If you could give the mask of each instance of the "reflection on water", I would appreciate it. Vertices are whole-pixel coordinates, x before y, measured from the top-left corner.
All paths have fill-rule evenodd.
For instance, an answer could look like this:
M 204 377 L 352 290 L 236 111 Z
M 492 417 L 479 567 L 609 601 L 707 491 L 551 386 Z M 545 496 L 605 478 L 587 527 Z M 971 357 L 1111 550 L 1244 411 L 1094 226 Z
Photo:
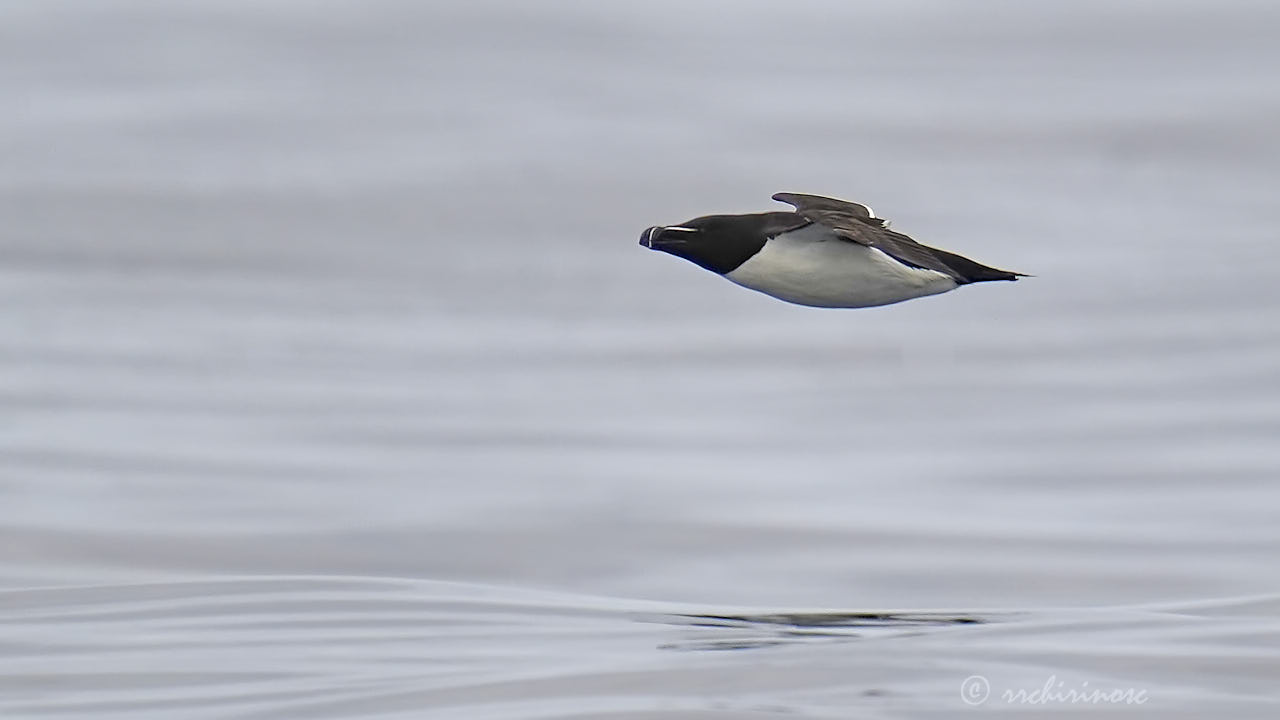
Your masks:
M 1266 3 L 1068 3 L 819 2 L 780 15 L 776 4 L 415 3 L 111 2 L 5 4 L 0 133 L 0 715 L 7 717 L 761 717 L 946 716 L 968 706 L 960 682 L 981 675 L 993 695 L 1055 683 L 1144 689 L 1161 716 L 1272 717 L 1276 714 L 1280 369 L 1275 123 L 1278 8 Z M 869 311 L 825 312 L 787 306 L 643 250 L 633 240 L 643 227 L 702 214 L 764 210 L 786 189 L 866 201 L 919 240 L 1037 277 Z
M 704 614 L 677 616 L 666 621 L 685 620 L 693 627 L 718 629 L 714 636 L 669 644 L 665 648 L 692 650 L 728 650 L 751 649 L 802 642 L 847 641 L 883 635 L 913 635 L 918 629 L 982 623 L 988 620 L 965 614 L 864 612 L 788 613 L 775 614 L 708 615 Z

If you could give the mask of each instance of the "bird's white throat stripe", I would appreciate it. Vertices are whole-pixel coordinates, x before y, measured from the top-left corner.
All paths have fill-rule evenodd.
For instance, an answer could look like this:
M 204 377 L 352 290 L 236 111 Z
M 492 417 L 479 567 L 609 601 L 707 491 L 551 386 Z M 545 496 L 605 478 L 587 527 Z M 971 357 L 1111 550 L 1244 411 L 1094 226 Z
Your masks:
M 822 226 L 810 225 L 769 240 L 761 250 L 725 276 L 735 283 L 793 303 L 822 307 L 864 307 L 890 304 L 918 297 L 946 292 L 958 286 L 955 280 L 944 273 L 905 265 L 879 250 L 840 239 Z

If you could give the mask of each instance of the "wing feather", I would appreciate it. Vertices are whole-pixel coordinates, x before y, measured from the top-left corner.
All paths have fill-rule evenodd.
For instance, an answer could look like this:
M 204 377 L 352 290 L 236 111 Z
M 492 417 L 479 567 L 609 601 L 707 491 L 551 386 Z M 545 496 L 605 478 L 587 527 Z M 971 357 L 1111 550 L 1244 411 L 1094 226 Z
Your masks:
M 951 266 L 932 248 L 922 245 L 906 235 L 886 228 L 882 219 L 876 218 L 869 208 L 863 205 L 826 197 L 796 193 L 776 193 L 771 199 L 793 205 L 800 216 L 828 228 L 840 238 L 882 251 L 900 262 L 912 267 L 930 270 L 948 275 L 959 283 L 972 282 L 961 270 Z

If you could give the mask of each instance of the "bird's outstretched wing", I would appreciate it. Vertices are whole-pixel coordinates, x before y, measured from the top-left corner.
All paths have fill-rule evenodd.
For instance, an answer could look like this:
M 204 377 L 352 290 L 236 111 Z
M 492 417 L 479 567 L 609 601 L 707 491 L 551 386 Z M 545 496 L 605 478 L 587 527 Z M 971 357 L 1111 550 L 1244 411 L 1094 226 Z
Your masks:
M 797 214 L 812 222 L 830 229 L 834 234 L 842 239 L 877 249 L 909 266 L 943 273 L 962 284 L 978 281 L 999 279 L 1010 280 L 1020 275 L 987 267 L 966 258 L 922 245 L 906 235 L 884 227 L 884 220 L 875 217 L 869 208 L 863 205 L 826 197 L 795 193 L 777 193 L 771 198 L 794 206 Z
M 876 217 L 870 207 L 860 204 L 826 197 L 796 193 L 778 193 L 773 195 L 772 199 L 795 206 L 798 213 L 815 222 L 828 223 L 818 219 L 822 217 L 833 221 L 846 220 L 879 227 L 884 225 L 884 220 Z

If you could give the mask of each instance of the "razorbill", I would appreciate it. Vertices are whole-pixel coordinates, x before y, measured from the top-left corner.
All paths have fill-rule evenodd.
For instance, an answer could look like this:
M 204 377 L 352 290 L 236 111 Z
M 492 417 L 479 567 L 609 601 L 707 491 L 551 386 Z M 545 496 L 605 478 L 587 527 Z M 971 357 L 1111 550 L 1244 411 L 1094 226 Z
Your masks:
M 640 245 L 684 258 L 735 283 L 791 303 L 815 307 L 852 308 L 885 305 L 952 290 L 961 285 L 984 281 L 1015 280 L 1024 274 L 987 267 L 964 257 L 920 244 L 906 235 L 892 230 L 866 206 L 836 199 L 796 193 L 777 193 L 772 199 L 795 206 L 794 212 L 702 216 L 677 225 L 649 227 L 641 236 Z

